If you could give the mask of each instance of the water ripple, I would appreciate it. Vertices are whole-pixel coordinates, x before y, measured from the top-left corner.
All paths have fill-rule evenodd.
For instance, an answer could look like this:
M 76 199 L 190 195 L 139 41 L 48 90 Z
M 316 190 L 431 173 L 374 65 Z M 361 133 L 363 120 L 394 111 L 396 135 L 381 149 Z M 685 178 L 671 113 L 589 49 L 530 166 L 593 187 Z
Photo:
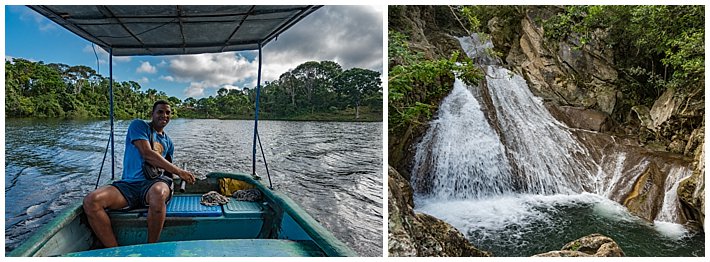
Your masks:
M 382 252 L 382 162 L 381 143 L 382 123 L 345 123 L 260 121 L 259 131 L 274 187 L 289 196 L 337 237 L 363 256 L 380 256 Z M 65 207 L 82 199 L 94 186 L 109 135 L 109 121 L 45 121 L 8 119 L 6 123 L 6 204 L 6 222 L 6 252 L 29 236 L 31 232 L 46 223 Z M 188 163 L 188 169 L 201 177 L 212 171 L 251 173 L 252 161 L 253 122 L 233 120 L 193 120 L 175 119 L 165 130 L 175 143 L 175 164 Z M 120 179 L 126 131 L 130 121 L 117 121 L 115 125 L 116 175 Z M 103 184 L 109 181 L 112 162 L 108 154 L 101 179 Z M 257 151 L 257 173 L 266 179 L 266 173 L 260 151 Z

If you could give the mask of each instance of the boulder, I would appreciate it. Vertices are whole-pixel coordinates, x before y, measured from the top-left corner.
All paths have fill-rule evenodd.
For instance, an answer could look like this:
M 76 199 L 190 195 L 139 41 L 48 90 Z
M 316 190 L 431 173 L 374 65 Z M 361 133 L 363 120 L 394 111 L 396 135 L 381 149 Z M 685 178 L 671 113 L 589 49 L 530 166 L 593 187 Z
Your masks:
M 675 108 L 675 103 L 674 99 L 675 89 L 673 88 L 668 88 L 654 103 L 649 113 L 653 124 L 652 123 L 653 128 L 649 128 L 653 130 L 658 130 L 659 127 L 671 117 L 673 113 Z
M 614 87 L 607 85 L 601 85 L 595 90 L 596 100 L 596 107 L 601 111 L 607 114 L 612 115 L 614 112 L 615 107 L 617 103 L 617 97 L 620 96 L 619 92 L 614 89 Z
M 651 116 L 650 111 L 647 106 L 641 105 L 636 105 L 631 108 L 631 112 L 634 112 L 643 126 L 651 130 L 656 131 L 657 129 Z
M 389 256 L 436 256 L 440 257 L 491 256 L 490 252 L 480 250 L 473 246 L 463 234 L 451 225 L 430 215 L 414 212 L 413 207 L 412 189 L 408 182 L 396 170 L 390 166 L 388 172 L 388 248 Z
M 594 131 L 601 132 L 605 132 L 611 130 L 613 121 L 607 113 L 592 109 L 587 109 L 582 107 L 564 106 L 557 106 L 551 103 L 545 103 L 545 105 L 552 115 L 557 119 L 565 123 L 568 127 Z
M 587 257 L 591 256 L 596 257 L 620 257 L 625 256 L 624 252 L 614 240 L 606 236 L 596 233 L 575 240 L 563 246 L 561 251 L 552 251 L 536 255 L 533 257 Z

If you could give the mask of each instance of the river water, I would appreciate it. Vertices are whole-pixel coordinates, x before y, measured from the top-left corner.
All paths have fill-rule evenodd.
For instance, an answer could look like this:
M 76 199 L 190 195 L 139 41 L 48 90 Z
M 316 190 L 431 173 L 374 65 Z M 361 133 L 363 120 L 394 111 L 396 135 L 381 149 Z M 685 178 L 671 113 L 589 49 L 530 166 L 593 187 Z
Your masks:
M 260 121 L 259 130 L 274 188 L 285 193 L 338 238 L 362 256 L 382 256 L 382 201 L 382 123 Z M 78 202 L 95 187 L 109 133 L 109 121 L 66 121 L 7 119 L 5 129 L 6 149 L 5 184 L 5 230 L 6 252 L 11 250 L 54 217 L 68 204 Z M 173 119 L 166 129 L 175 144 L 175 163 L 188 163 L 188 169 L 202 177 L 212 171 L 251 173 L 253 121 Z M 116 121 L 115 126 L 116 178 L 120 178 L 126 131 L 130 121 Z M 109 149 L 100 184 L 110 181 L 111 166 Z M 266 181 L 266 172 L 260 155 L 258 155 L 257 172 Z

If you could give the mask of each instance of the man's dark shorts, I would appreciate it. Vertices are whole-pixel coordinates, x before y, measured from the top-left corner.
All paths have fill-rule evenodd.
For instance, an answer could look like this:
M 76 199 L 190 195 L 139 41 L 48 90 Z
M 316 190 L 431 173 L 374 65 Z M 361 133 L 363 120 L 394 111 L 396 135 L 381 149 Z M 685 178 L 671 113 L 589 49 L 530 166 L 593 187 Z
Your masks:
M 132 182 L 120 181 L 116 181 L 111 184 L 112 186 L 116 187 L 127 201 L 128 203 L 127 210 L 133 209 L 144 208 L 148 206 L 146 199 L 147 193 L 153 184 L 160 182 L 166 183 L 171 191 L 166 203 L 171 199 L 172 195 L 172 179 L 171 179 L 164 175 L 162 175 L 156 179 L 150 180 L 145 180 Z

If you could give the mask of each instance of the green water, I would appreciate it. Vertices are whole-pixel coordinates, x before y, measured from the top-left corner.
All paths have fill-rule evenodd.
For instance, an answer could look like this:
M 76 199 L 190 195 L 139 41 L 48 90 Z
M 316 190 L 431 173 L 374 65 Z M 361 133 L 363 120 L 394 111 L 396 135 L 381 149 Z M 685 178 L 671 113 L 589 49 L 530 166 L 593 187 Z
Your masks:
M 704 247 L 704 233 L 689 231 L 681 225 L 662 222 L 649 223 L 628 213 L 625 208 L 612 201 L 593 194 L 581 194 L 577 195 L 556 195 L 552 196 L 520 195 L 481 200 L 436 201 L 428 200 L 418 200 L 417 210 L 440 218 L 450 223 L 463 232 L 476 247 L 490 251 L 496 256 L 529 256 L 559 249 L 567 243 L 584 236 L 594 233 L 599 233 L 610 237 L 617 242 L 627 256 L 660 257 L 672 257 L 705 256 Z

